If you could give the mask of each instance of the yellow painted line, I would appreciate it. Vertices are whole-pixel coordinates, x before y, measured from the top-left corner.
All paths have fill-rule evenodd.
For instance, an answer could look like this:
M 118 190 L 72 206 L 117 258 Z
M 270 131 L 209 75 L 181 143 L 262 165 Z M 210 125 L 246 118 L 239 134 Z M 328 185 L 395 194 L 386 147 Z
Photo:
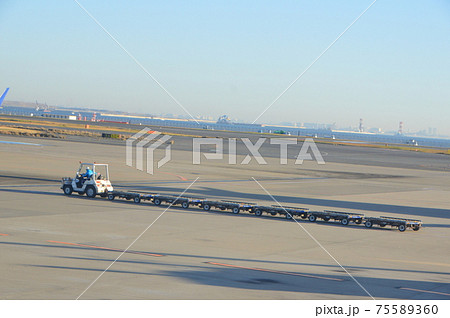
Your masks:
M 376 258 L 379 260 L 386 261 L 403 263 L 407 263 L 411 264 L 412 263 L 416 264 L 429 265 L 442 266 L 446 267 L 450 267 L 450 264 L 442 263 L 427 262 L 421 261 L 416 261 L 402 260 L 390 259 L 386 259 Z
M 289 272 L 273 270 L 257 268 L 247 267 L 235 265 L 221 263 L 211 262 L 204 262 L 207 264 L 229 267 L 234 268 L 245 269 L 250 270 L 267 272 L 280 274 L 296 276 L 300 276 L 304 277 L 320 279 L 338 281 L 344 281 L 344 279 L 333 278 L 321 276 L 312 275 L 304 274 Z
M 48 240 L 47 242 L 60 244 L 76 246 L 83 247 L 93 248 L 107 250 L 120 252 L 124 252 L 124 250 L 112 248 L 97 246 L 93 245 L 89 245 L 74 243 L 64 242 Z M 149 253 L 145 252 L 131 251 L 126 251 L 126 253 L 137 254 L 150 256 L 161 257 L 165 255 Z
M 441 295 L 450 296 L 450 294 L 448 293 L 439 292 L 431 291 L 416 289 L 412 288 L 400 287 L 400 289 L 414 291 L 426 293 L 438 294 Z
M 188 179 L 180 175 L 178 175 L 174 173 L 159 171 L 161 173 L 171 175 L 178 177 L 181 181 L 188 181 Z

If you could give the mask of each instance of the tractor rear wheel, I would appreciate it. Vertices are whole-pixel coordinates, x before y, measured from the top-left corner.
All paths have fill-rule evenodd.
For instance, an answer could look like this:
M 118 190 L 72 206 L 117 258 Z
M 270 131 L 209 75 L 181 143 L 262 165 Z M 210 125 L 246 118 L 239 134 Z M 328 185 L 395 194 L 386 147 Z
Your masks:
M 64 194 L 67 195 L 71 195 L 73 191 L 73 189 L 71 185 L 64 185 L 63 188 Z
M 96 195 L 97 194 L 95 188 L 92 186 L 88 186 L 86 189 L 85 194 L 86 192 L 87 197 L 92 198 L 94 198 Z

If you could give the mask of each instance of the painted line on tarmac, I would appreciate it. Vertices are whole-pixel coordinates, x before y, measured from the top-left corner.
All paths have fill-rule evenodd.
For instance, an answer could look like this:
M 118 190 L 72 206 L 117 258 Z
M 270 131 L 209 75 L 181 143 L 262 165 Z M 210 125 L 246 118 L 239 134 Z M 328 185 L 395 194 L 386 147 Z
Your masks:
M 5 188 L 22 187 L 54 187 L 58 185 L 52 184 L 26 184 L 24 185 L 0 185 L 0 188 Z M 59 182 L 58 184 L 60 184 Z
M 450 294 L 448 293 L 439 292 L 431 291 L 416 289 L 412 288 L 400 287 L 399 289 L 405 290 L 414 291 L 425 293 L 429 293 L 441 295 L 450 296 Z
M 119 182 L 114 185 L 117 186 L 134 185 L 161 184 L 184 183 L 187 183 L 184 181 L 153 181 L 151 182 Z M 283 179 L 265 180 L 269 183 L 274 183 L 276 182 L 285 180 L 287 182 L 296 182 L 308 180 L 323 180 L 330 179 L 327 177 L 313 177 L 309 178 L 287 179 Z M 197 182 L 200 183 L 224 183 L 245 182 L 250 182 L 253 180 L 249 179 L 228 179 L 226 180 L 204 180 Z M 269 182 L 271 181 L 276 181 L 274 182 Z
M 6 234 L 0 233 L 0 236 L 9 236 L 9 234 Z
M 412 263 L 426 265 L 432 265 L 439 266 L 450 267 L 450 264 L 443 263 L 429 262 L 419 261 L 405 260 L 387 259 L 381 258 L 377 258 L 378 260 L 394 262 L 407 263 Z
M 3 144 L 7 144 L 22 145 L 39 146 L 44 146 L 41 144 L 29 143 L 21 142 L 5 141 L 0 140 L 0 143 Z
M 247 267 L 235 265 L 221 263 L 211 262 L 206 262 L 204 263 L 214 265 L 221 266 L 235 268 L 243 269 L 273 273 L 288 275 L 297 276 L 320 279 L 338 281 L 344 281 L 344 279 L 333 278 L 321 276 L 312 275 L 304 274 L 289 272 L 273 270 L 257 268 Z
M 171 175 L 178 177 L 181 181 L 188 181 L 188 179 L 180 175 L 178 175 L 174 173 L 160 171 L 160 173 Z
M 112 248 L 97 246 L 93 245 L 89 245 L 74 243 L 65 242 L 57 241 L 47 240 L 47 242 L 60 244 L 76 246 L 83 247 L 93 248 L 107 250 L 120 252 L 124 252 L 124 250 Z M 166 256 L 161 254 L 156 254 L 144 252 L 132 251 L 126 251 L 126 253 L 136 254 L 150 256 L 159 257 Z

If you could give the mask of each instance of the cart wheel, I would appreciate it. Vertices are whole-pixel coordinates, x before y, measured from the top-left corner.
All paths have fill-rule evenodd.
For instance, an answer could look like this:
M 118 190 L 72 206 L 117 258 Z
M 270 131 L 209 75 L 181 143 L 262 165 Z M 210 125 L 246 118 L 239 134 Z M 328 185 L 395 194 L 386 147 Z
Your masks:
M 161 200 L 157 198 L 156 197 L 153 201 L 154 204 L 158 206 L 161 204 Z
M 211 205 L 205 204 L 204 203 L 203 208 L 205 211 L 210 211 L 211 207 L 209 206 Z
M 107 197 L 108 199 L 109 200 L 114 200 L 115 198 L 115 196 L 114 195 L 110 193 L 110 195 L 109 193 Z
M 63 191 L 65 195 L 71 195 L 73 191 L 73 189 L 71 185 L 64 185 L 63 187 Z
M 135 196 L 133 200 L 134 200 L 134 202 L 138 204 L 139 202 L 140 204 L 141 200 L 140 196 Z
M 92 186 L 88 186 L 85 191 L 86 195 L 90 198 L 94 198 L 96 195 L 96 191 L 94 187 Z
M 325 217 L 324 220 L 326 222 L 330 221 L 330 217 Z
M 362 219 L 356 219 L 355 222 L 357 224 L 361 224 L 362 223 Z
M 307 217 L 307 215 L 308 214 L 305 213 L 301 214 L 301 218 L 304 219 L 308 218 Z
M 370 221 L 366 221 L 365 223 L 365 227 L 370 228 L 373 226 L 372 222 Z
M 341 224 L 344 225 L 348 225 L 349 223 L 349 222 L 348 218 L 343 218 L 345 219 L 341 219 Z
M 315 215 L 309 215 L 308 219 L 309 219 L 310 222 L 315 222 L 317 218 L 316 217 Z
M 398 230 L 401 232 L 404 232 L 406 229 L 405 225 L 402 224 L 398 226 Z
M 285 215 L 286 219 L 290 219 L 289 220 L 293 218 L 293 215 L 289 213 L 286 213 L 286 217 Z
M 182 202 L 181 206 L 183 207 L 181 208 L 188 209 L 189 207 L 189 202 L 185 201 L 183 202 Z
M 263 210 L 258 209 L 256 210 L 255 211 L 255 216 L 261 216 L 263 212 L 261 211 Z
M 415 231 L 417 231 L 421 228 L 418 226 L 417 226 L 413 227 L 414 232 Z
M 234 207 L 232 210 L 232 211 L 234 214 L 238 214 L 240 211 L 241 210 L 237 207 Z

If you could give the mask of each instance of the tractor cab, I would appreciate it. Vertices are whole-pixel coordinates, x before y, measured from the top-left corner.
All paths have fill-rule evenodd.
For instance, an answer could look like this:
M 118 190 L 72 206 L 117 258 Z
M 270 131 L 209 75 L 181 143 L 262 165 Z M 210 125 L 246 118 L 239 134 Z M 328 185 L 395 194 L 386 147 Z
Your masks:
M 62 183 L 61 188 L 66 195 L 71 195 L 74 191 L 81 195 L 85 194 L 89 197 L 95 197 L 97 194 L 103 197 L 107 195 L 107 193 L 113 191 L 113 188 L 109 180 L 109 172 L 107 164 L 87 163 L 81 163 L 74 178 L 66 177 L 62 178 Z

